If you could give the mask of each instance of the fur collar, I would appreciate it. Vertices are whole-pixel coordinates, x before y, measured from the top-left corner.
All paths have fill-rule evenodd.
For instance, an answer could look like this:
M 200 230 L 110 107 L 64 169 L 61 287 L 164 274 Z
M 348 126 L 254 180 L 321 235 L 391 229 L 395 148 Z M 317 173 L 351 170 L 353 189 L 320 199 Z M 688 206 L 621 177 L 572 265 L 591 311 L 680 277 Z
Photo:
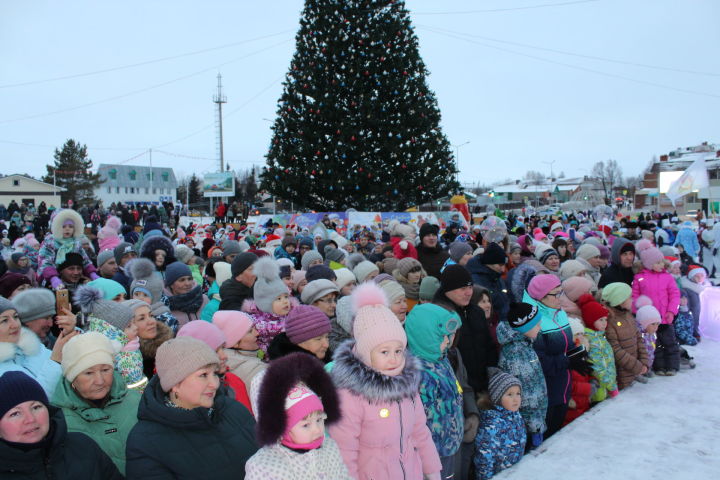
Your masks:
M 140 348 L 143 358 L 155 358 L 157 349 L 165 342 L 173 338 L 173 333 L 171 328 L 162 322 L 156 320 L 157 334 L 155 338 L 147 340 L 145 339 L 140 339 Z
M 39 352 L 42 345 L 38 337 L 30 330 L 22 327 L 20 336 L 17 343 L 5 342 L 0 342 L 0 363 L 11 360 L 19 353 L 23 354 L 27 357 L 34 356 Z
M 707 286 L 705 283 L 701 284 L 696 283 L 689 279 L 684 275 L 680 280 L 682 288 L 688 289 L 694 292 L 699 295 Z
M 335 361 L 332 373 L 332 377 L 338 389 L 344 388 L 354 394 L 365 398 L 372 403 L 384 403 L 400 401 L 405 398 L 412 398 L 418 394 L 421 371 L 419 361 L 410 352 L 406 350 L 406 364 L 402 373 L 394 377 L 383 375 L 365 364 L 355 356 L 353 349 L 355 345 L 355 340 L 348 340 L 339 346 L 335 354 Z

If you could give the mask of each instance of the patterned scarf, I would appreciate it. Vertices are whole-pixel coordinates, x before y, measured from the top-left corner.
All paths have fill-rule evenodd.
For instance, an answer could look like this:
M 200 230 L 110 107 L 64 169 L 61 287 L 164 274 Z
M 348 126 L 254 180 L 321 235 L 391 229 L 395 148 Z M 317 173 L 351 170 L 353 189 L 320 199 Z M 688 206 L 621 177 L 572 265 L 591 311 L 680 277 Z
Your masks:
M 57 251 L 55 259 L 55 266 L 62 265 L 65 261 L 66 255 L 74 251 L 76 238 L 72 237 L 70 238 L 56 238 L 54 239 L 57 246 Z

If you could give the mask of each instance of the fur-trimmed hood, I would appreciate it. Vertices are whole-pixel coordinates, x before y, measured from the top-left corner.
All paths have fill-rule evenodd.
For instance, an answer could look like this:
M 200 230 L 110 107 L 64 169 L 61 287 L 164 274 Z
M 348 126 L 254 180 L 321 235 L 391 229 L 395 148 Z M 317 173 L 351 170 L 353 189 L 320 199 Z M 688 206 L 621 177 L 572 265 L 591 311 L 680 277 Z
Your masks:
M 20 336 L 17 343 L 7 342 L 0 342 L 0 363 L 14 359 L 17 354 L 21 353 L 27 357 L 34 356 L 39 352 L 42 345 L 39 339 L 35 333 L 28 329 L 23 327 L 21 330 Z
M 63 238 L 62 231 L 62 225 L 67 220 L 72 220 L 74 224 L 74 231 L 73 238 L 79 239 L 84 233 L 84 222 L 79 213 L 72 209 L 63 209 L 58 211 L 54 216 L 51 223 L 51 231 L 54 238 L 59 240 Z
M 175 262 L 176 260 L 174 248 L 170 239 L 166 237 L 158 235 L 157 236 L 153 236 L 146 239 L 142 243 L 140 256 L 149 260 L 154 264 L 155 258 L 155 250 L 161 249 L 166 252 L 165 262 L 163 268 L 171 263 Z
M 421 368 L 418 359 L 406 350 L 406 362 L 403 371 L 398 375 L 393 377 L 382 374 L 363 363 L 353 352 L 355 340 L 348 340 L 340 345 L 335 353 L 332 374 L 333 381 L 338 389 L 346 389 L 355 395 L 363 397 L 372 403 L 396 402 L 404 398 L 413 398 L 418 394 L 421 375 Z
M 144 358 L 155 358 L 157 350 L 163 343 L 173 338 L 174 336 L 171 328 L 161 321 L 156 320 L 157 334 L 155 338 L 151 339 L 140 339 L 140 350 Z
M 330 425 L 340 420 L 340 409 L 338 395 L 330 377 L 325 371 L 322 363 L 313 357 L 303 353 L 293 353 L 272 362 L 265 373 L 258 397 L 258 418 L 256 428 L 256 438 L 259 445 L 264 446 L 271 445 L 279 441 L 286 429 L 287 419 L 285 412 L 285 404 L 286 398 L 291 389 L 300 383 L 304 384 L 321 399 L 327 418 L 326 423 Z

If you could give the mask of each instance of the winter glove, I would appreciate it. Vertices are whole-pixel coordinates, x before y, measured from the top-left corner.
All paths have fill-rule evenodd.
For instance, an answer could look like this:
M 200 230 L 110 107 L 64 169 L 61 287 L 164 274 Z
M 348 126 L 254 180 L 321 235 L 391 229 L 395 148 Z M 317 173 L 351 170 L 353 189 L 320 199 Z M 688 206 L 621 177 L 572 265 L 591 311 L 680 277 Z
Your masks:
M 426 474 L 424 476 L 424 480 L 441 480 L 441 472 L 436 472 L 438 473 Z
M 619 392 L 618 389 L 616 389 L 614 390 L 609 392 L 610 397 L 614 398 L 618 396 Z
M 61 281 L 59 277 L 52 277 L 50 281 L 51 285 L 54 290 L 60 290 L 64 288 L 63 282 Z
M 533 448 L 537 448 L 538 447 L 542 444 L 543 440 L 543 433 L 539 432 L 531 434 L 531 441 Z
M 664 323 L 668 324 L 672 324 L 674 320 L 674 316 L 675 317 L 672 312 L 666 312 L 665 316 L 664 317 Z
M 582 375 L 586 376 L 590 376 L 592 373 L 592 363 L 588 361 L 586 352 L 570 356 L 569 359 L 569 368 L 577 372 Z
M 403 240 L 399 242 L 399 245 L 402 250 L 406 250 L 408 247 L 408 242 L 404 240 Z
M 479 418 L 477 415 L 471 414 L 464 421 L 464 429 L 463 442 L 468 443 L 473 442 L 477 434 L 479 426 Z

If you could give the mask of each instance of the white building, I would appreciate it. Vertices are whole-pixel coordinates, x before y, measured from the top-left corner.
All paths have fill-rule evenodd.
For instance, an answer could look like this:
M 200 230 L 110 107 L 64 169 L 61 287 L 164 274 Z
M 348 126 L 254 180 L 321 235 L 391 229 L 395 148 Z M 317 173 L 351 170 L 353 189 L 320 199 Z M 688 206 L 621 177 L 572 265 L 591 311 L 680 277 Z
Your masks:
M 103 183 L 94 190 L 94 195 L 103 202 L 106 207 L 113 203 L 147 203 L 158 204 L 162 202 L 176 203 L 178 184 L 172 168 L 109 164 L 99 164 L 98 171 Z
M 14 199 L 19 206 L 22 202 L 27 205 L 32 204 L 37 207 L 43 200 L 48 208 L 52 206 L 59 208 L 61 204 L 61 193 L 65 189 L 22 175 L 14 174 L 0 178 L 0 204 L 8 205 Z

